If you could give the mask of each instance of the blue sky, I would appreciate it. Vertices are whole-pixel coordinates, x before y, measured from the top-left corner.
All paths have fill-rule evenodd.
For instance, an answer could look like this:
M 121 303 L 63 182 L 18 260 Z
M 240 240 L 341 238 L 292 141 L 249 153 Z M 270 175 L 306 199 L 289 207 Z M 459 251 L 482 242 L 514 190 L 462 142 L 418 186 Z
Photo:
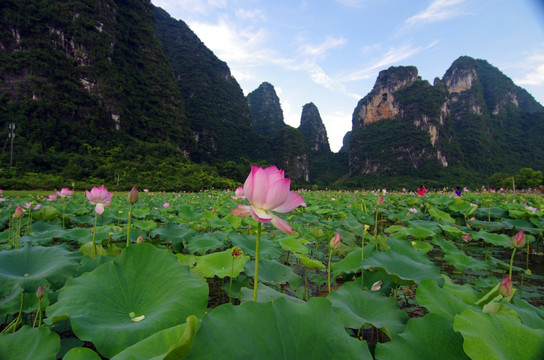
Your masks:
M 465 55 L 486 60 L 532 94 L 544 106 L 544 6 L 541 0 L 234 0 L 152 0 L 153 4 L 164 9 L 174 18 L 183 20 L 218 58 L 226 62 L 246 95 L 265 81 L 273 84 L 280 99 L 285 122 L 294 127 L 299 127 L 302 107 L 312 101 L 318 108 L 327 131 L 332 151 L 338 151 L 342 144 L 342 138 L 351 128 L 352 115 L 358 101 L 371 91 L 379 72 L 391 66 L 412 65 L 417 67 L 422 78 L 432 83 L 435 77 L 441 78 L 456 58 Z

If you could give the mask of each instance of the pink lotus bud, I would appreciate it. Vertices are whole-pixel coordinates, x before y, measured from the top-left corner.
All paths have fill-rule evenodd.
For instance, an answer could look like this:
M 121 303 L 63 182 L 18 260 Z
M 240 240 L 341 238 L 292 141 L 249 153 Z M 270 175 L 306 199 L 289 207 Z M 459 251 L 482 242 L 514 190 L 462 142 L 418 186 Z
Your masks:
M 13 218 L 20 218 L 22 217 L 24 212 L 21 206 L 22 205 L 18 205 L 13 214 Z
M 341 241 L 341 234 L 339 231 L 331 240 L 329 244 L 329 246 L 336 249 L 339 245 Z
M 468 243 L 471 239 L 471 235 L 469 234 L 462 234 L 461 236 L 464 241 Z
M 379 199 L 377 201 L 377 205 L 380 206 L 383 204 L 384 200 L 384 196 L 382 194 Z
M 143 241 L 143 236 L 141 235 L 139 235 L 136 242 L 138 243 L 138 244 L 143 242 L 144 240 Z
M 511 243 L 514 247 L 519 248 L 523 247 L 525 244 L 525 239 L 524 232 L 525 231 L 521 230 L 512 238 Z
M 512 292 L 513 288 L 512 282 L 509 275 L 500 283 L 499 287 L 499 291 L 504 297 L 508 297 Z
M 40 285 L 37 290 L 36 293 L 37 298 L 41 300 L 42 299 L 43 299 L 45 292 L 44 286 Z
M 135 185 L 130 191 L 128 195 L 128 202 L 131 204 L 133 204 L 137 202 L 139 198 L 138 190 L 137 189 Z

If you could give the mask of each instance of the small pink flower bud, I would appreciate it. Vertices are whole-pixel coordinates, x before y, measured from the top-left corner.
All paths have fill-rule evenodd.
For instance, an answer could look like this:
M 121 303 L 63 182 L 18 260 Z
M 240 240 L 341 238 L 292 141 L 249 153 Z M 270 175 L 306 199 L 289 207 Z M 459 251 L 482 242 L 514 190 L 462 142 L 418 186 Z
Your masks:
M 141 235 L 139 235 L 136 242 L 138 243 L 138 244 L 143 242 L 144 240 L 143 241 L 143 236 Z
M 339 231 L 331 240 L 329 244 L 329 246 L 335 249 L 338 247 L 341 241 L 341 234 Z
M 22 205 L 18 205 L 13 214 L 13 218 L 20 218 L 22 217 L 24 212 L 21 206 Z
M 513 288 L 512 282 L 509 275 L 500 283 L 499 287 L 499 291 L 504 297 L 508 297 L 512 292 Z
M 521 230 L 512 238 L 511 243 L 514 247 L 518 248 L 522 248 L 525 244 L 525 239 L 524 232 L 525 231 Z
M 231 255 L 236 259 L 240 259 L 243 255 L 243 250 L 240 248 L 236 246 L 234 247 L 233 247 L 231 251 Z
M 384 196 L 382 194 L 377 201 L 377 205 L 379 206 L 383 205 L 384 200 Z
M 43 299 L 45 292 L 44 286 L 40 285 L 37 290 L 36 293 L 37 298 L 41 300 L 42 299 Z
M 137 189 L 135 185 L 130 191 L 128 195 L 128 202 L 131 204 L 133 204 L 137 202 L 139 198 L 138 190 Z

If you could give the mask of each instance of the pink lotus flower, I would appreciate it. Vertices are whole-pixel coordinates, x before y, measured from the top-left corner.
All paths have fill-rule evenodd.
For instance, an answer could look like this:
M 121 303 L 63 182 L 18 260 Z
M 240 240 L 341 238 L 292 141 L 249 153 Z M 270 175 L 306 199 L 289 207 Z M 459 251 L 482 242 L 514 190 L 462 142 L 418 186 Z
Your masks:
M 52 201 L 56 200 L 57 196 L 56 194 L 49 194 L 48 196 L 48 200 L 51 201 Z
M 235 196 L 231 196 L 232 199 L 237 200 L 241 199 L 245 199 L 244 193 L 244 189 L 242 187 L 238 187 L 235 192 Z
M 292 229 L 287 222 L 274 214 L 272 212 L 285 213 L 293 210 L 302 204 L 303 200 L 302 196 L 290 190 L 290 179 L 284 177 L 284 171 L 279 169 L 275 166 L 271 166 L 265 169 L 257 166 L 252 166 L 251 171 L 244 184 L 244 195 L 251 205 L 239 205 L 234 209 L 230 213 L 236 216 L 243 217 L 251 215 L 254 220 L 263 223 L 271 222 L 275 227 L 282 231 L 289 233 L 293 233 Z
M 62 198 L 66 198 L 66 197 L 70 198 L 73 194 L 73 191 L 68 188 L 62 188 L 60 192 L 58 191 L 56 192 L 58 196 L 60 196 Z
M 169 202 L 165 202 L 163 205 L 164 208 L 169 208 L 170 206 Z
M 107 191 L 107 190 L 103 185 L 98 187 L 93 187 L 90 192 L 86 190 L 86 196 L 90 204 L 95 205 L 94 211 L 99 215 L 103 214 L 104 210 L 104 207 L 109 207 L 113 194 Z

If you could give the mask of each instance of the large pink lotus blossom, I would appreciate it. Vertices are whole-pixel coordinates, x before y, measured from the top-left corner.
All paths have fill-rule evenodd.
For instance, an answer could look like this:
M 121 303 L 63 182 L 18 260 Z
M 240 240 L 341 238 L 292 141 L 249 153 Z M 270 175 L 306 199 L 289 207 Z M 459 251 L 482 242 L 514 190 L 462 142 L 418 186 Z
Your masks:
M 107 191 L 107 190 L 103 185 L 98 187 L 93 187 L 90 192 L 86 190 L 86 196 L 90 204 L 95 205 L 94 211 L 100 216 L 104 211 L 104 207 L 109 207 L 113 194 Z
M 70 198 L 73 194 L 73 191 L 68 188 L 62 188 L 61 191 L 58 191 L 56 192 L 58 196 L 60 196 L 62 198 L 66 198 L 66 197 Z
M 243 195 L 250 203 L 250 205 L 239 205 L 234 209 L 230 213 L 236 216 L 243 217 L 251 215 L 254 220 L 263 223 L 271 222 L 277 228 L 282 231 L 289 233 L 293 233 L 292 229 L 287 222 L 274 214 L 273 212 L 286 213 L 295 209 L 303 203 L 303 197 L 300 195 L 290 190 L 290 179 L 284 177 L 284 171 L 279 169 L 275 166 L 271 166 L 264 169 L 258 166 L 252 166 L 251 171 L 244 184 L 243 189 Z M 238 190 L 236 195 L 241 195 Z

